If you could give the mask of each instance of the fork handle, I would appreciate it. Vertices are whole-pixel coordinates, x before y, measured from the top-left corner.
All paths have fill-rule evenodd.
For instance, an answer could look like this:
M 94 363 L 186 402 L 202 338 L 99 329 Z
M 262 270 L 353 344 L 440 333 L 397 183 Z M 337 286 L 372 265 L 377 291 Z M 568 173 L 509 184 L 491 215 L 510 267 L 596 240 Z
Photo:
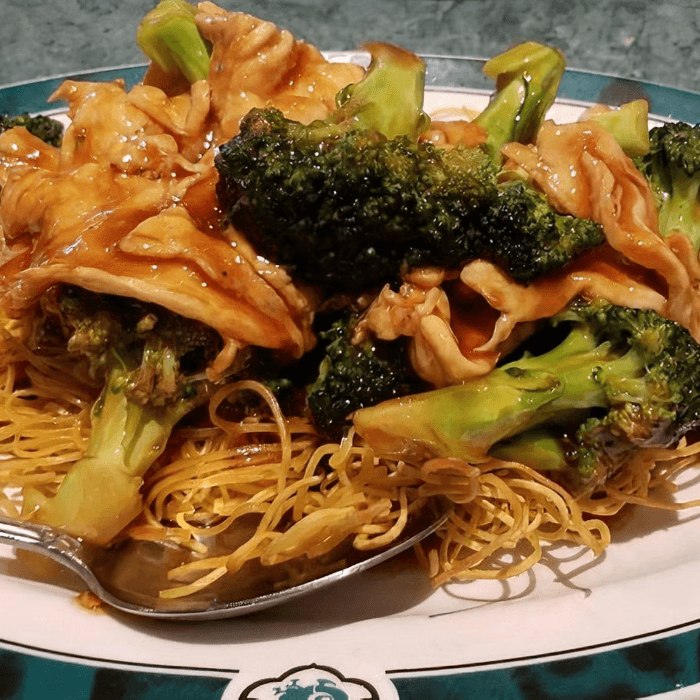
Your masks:
M 18 521 L 0 515 L 0 543 L 41 554 L 67 567 L 79 575 L 91 589 L 95 585 L 99 587 L 98 582 L 81 557 L 83 545 L 80 541 L 50 526 L 34 523 Z

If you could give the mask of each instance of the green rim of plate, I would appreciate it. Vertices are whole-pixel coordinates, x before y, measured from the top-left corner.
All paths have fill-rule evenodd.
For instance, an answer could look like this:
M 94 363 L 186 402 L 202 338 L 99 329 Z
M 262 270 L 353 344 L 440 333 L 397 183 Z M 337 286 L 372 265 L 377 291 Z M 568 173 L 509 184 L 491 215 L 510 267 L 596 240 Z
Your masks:
M 644 98 L 648 101 L 650 113 L 666 118 L 689 122 L 694 124 L 700 121 L 700 94 L 660 85 L 580 70 L 567 69 L 563 77 L 558 94 L 559 99 L 589 102 L 598 102 L 614 106 L 622 104 L 633 99 Z M 49 97 L 65 79 L 99 81 L 123 79 L 128 88 L 138 83 L 145 71 L 145 65 L 140 64 L 57 76 L 38 80 L 11 84 L 0 88 L 0 112 L 7 114 L 33 113 L 58 108 L 57 104 L 48 103 Z M 466 88 L 491 91 L 493 86 L 490 80 L 484 76 L 481 70 L 485 60 L 475 58 L 425 55 L 427 72 L 426 83 L 429 88 L 442 89 Z M 354 55 L 349 52 L 336 52 L 333 56 Z
M 386 670 L 401 700 L 466 700 L 470 698 L 506 700 L 611 700 L 648 697 L 700 684 L 700 620 L 691 620 L 674 628 L 655 630 L 631 639 L 619 639 L 583 649 L 567 649 L 555 654 L 503 660 L 489 664 L 468 664 L 446 668 L 414 668 Z M 87 656 L 63 655 L 55 649 L 27 647 L 0 638 L 0 700 L 108 700 L 126 697 L 130 700 L 219 700 L 231 680 L 240 670 L 130 666 Z M 700 94 L 642 82 L 577 70 L 566 70 L 559 92 L 561 101 L 600 102 L 614 106 L 643 96 L 649 103 L 652 115 L 694 123 L 700 121 Z M 139 82 L 146 66 L 132 65 L 0 86 L 0 112 L 15 114 L 61 109 L 61 105 L 48 103 L 49 96 L 65 79 L 107 81 L 122 78 L 129 87 Z M 428 89 L 469 89 L 490 92 L 493 84 L 481 72 L 484 60 L 464 57 L 426 56 Z

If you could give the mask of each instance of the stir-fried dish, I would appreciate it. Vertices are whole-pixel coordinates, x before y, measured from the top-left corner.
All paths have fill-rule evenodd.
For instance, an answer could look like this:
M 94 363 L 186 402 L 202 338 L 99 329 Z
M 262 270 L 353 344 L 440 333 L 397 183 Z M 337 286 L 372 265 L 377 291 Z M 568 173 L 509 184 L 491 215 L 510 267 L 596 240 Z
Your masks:
M 559 50 L 526 42 L 485 63 L 495 91 L 483 112 L 449 121 L 432 120 L 423 109 L 425 65 L 419 57 L 394 45 L 368 42 L 369 67 L 329 61 L 315 48 L 268 22 L 206 3 L 165 0 L 140 23 L 136 39 L 152 61 L 141 83 L 64 81 L 51 99 L 68 103 L 65 131 L 47 116 L 3 117 L 0 126 L 0 296 L 1 300 L 0 509 L 7 516 L 51 525 L 106 547 L 125 538 L 165 541 L 198 553 L 196 561 L 173 570 L 165 598 L 187 595 L 258 560 L 262 565 L 331 557 L 348 544 L 369 552 L 393 542 L 432 495 L 443 494 L 456 505 L 448 523 L 416 552 L 435 582 L 515 576 L 538 561 L 546 544 L 565 542 L 602 552 L 611 539 L 606 519 L 628 504 L 683 508 L 672 496 L 676 474 L 698 464 L 700 412 L 700 203 L 700 127 L 672 122 L 649 130 L 646 102 L 590 109 L 576 123 L 558 124 L 548 119 L 566 63 Z

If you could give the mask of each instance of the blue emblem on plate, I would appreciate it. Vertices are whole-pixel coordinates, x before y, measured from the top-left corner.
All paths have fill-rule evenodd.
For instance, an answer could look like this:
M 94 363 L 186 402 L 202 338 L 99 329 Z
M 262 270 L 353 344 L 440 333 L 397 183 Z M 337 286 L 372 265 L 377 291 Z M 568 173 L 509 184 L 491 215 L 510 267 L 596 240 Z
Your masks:
M 240 697 L 240 700 L 379 700 L 379 695 L 372 685 L 363 680 L 345 678 L 336 670 L 326 666 L 311 665 L 291 669 L 278 678 L 264 679 L 254 683 L 246 688 Z

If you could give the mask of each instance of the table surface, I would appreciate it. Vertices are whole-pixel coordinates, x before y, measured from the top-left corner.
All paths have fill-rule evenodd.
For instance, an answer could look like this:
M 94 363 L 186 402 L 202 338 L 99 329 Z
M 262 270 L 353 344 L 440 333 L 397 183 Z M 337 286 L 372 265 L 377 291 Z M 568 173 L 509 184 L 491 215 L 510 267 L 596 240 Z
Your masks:
M 515 43 L 526 39 L 547 42 L 564 50 L 570 67 L 609 74 L 700 92 L 700 0 L 675 0 L 669 3 L 650 0 L 588 0 L 583 4 L 568 0 L 342 0 L 219 0 L 220 6 L 251 13 L 291 30 L 295 35 L 328 50 L 351 50 L 367 39 L 391 41 L 419 53 L 489 57 Z M 134 41 L 137 22 L 155 4 L 155 0 L 60 0 L 0 0 L 0 85 L 90 69 L 138 63 L 145 61 Z

